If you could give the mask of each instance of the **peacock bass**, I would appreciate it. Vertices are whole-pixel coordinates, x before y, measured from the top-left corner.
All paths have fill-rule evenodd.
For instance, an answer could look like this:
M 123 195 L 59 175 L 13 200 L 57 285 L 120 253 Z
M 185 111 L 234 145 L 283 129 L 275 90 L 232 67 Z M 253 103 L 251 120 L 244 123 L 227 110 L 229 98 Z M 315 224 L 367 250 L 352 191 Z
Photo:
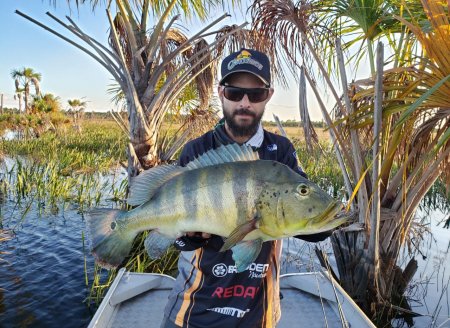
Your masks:
M 335 215 L 342 207 L 340 202 L 336 201 L 312 182 L 299 175 L 287 166 L 276 161 L 260 160 L 257 153 L 249 146 L 230 144 L 208 151 L 183 167 L 174 165 L 162 165 L 145 171 L 131 181 L 128 204 L 138 207 L 128 211 L 105 209 L 95 209 L 89 213 L 87 219 L 92 251 L 99 264 L 108 267 L 118 266 L 130 252 L 134 238 L 141 231 L 152 230 L 145 242 L 146 249 L 151 257 L 156 258 L 180 236 L 189 231 L 205 232 L 226 238 L 221 251 L 231 249 L 238 272 L 242 272 L 259 254 L 262 242 L 297 235 L 318 233 L 330 230 L 346 222 L 346 218 L 334 219 Z

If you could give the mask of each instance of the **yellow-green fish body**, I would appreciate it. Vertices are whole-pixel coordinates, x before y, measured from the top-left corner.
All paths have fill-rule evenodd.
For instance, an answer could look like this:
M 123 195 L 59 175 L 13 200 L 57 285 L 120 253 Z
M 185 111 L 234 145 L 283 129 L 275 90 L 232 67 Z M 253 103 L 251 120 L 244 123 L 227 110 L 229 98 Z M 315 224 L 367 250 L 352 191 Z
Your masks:
M 199 231 L 227 237 L 223 250 L 231 248 L 236 251 L 232 258 L 243 268 L 250 259 L 246 258 L 242 263 L 241 253 L 250 253 L 252 258 L 258 255 L 261 242 L 297 235 L 317 233 L 330 230 L 345 222 L 345 219 L 334 220 L 334 215 L 342 206 L 316 185 L 298 174 L 285 165 L 274 161 L 260 160 L 250 147 L 234 144 L 221 147 L 206 153 L 184 167 L 174 166 L 162 166 L 145 172 L 132 181 L 128 202 L 133 205 L 142 204 L 128 212 L 99 210 L 91 213 L 89 220 L 90 228 L 93 239 L 93 251 L 99 261 L 114 266 L 119 265 L 130 250 L 133 239 L 139 231 L 150 230 L 156 231 L 172 240 L 190 231 Z M 158 239 L 153 240 L 148 248 L 157 247 Z M 256 241 L 247 244 L 241 241 Z M 236 244 L 244 248 L 239 249 Z

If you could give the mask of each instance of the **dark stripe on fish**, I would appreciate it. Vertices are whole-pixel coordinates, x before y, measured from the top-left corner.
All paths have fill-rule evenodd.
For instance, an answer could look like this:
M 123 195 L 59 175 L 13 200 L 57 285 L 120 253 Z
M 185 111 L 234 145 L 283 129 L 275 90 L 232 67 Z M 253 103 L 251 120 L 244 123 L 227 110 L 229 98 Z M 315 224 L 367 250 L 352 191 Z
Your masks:
M 226 212 L 224 206 L 224 184 L 218 185 L 216 181 L 223 181 L 225 177 L 227 170 L 215 170 L 214 174 L 209 174 L 207 177 L 207 181 L 208 187 L 206 192 L 209 203 L 212 204 L 213 212 L 214 217 L 221 218 Z
M 197 192 L 199 180 L 197 175 L 198 171 L 197 174 L 189 175 L 183 175 L 177 182 L 177 194 L 182 194 L 182 199 L 183 203 L 184 213 L 188 214 L 186 218 L 188 220 L 194 220 L 197 218 L 197 214 L 198 208 L 195 206 L 198 195 L 198 192 Z M 191 192 L 183 192 L 183 188 L 186 186 L 191 186 Z M 191 177 L 196 177 L 194 179 Z
M 247 177 L 243 180 L 242 178 L 243 176 L 240 171 L 239 166 L 237 166 L 235 170 L 232 171 L 232 184 L 233 194 L 237 208 L 238 212 L 237 213 L 237 222 L 244 222 L 247 218 L 247 204 L 248 200 L 247 181 Z

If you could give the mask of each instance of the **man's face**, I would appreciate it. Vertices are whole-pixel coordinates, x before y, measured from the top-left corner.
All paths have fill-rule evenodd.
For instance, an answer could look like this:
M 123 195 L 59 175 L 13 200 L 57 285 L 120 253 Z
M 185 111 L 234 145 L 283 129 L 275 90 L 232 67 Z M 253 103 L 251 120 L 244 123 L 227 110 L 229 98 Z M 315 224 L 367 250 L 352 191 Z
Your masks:
M 250 137 L 255 134 L 264 112 L 266 104 L 270 99 L 273 93 L 273 89 L 261 90 L 257 89 L 267 89 L 263 82 L 259 78 L 252 74 L 248 73 L 233 73 L 226 81 L 226 86 L 219 86 L 218 91 L 219 97 L 222 103 L 223 113 L 227 127 L 235 137 Z M 246 90 L 241 90 L 236 88 L 253 89 L 248 91 L 256 94 L 252 96 L 246 94 L 239 100 L 232 100 L 226 98 L 230 98 L 229 94 L 246 92 Z M 262 92 L 268 97 L 260 102 L 250 101 L 253 97 L 258 98 Z

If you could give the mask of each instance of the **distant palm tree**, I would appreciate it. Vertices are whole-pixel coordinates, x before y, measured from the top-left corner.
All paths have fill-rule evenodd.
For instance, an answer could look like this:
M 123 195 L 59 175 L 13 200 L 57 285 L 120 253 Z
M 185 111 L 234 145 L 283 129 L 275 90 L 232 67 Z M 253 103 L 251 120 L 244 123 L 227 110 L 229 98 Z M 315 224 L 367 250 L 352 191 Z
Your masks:
M 67 101 L 69 106 L 68 111 L 67 109 L 68 114 L 72 115 L 74 127 L 80 133 L 81 133 L 81 129 L 80 120 L 83 116 L 85 110 L 87 106 L 87 102 L 79 99 L 72 99 Z
M 34 87 L 34 95 L 40 95 L 40 90 L 39 83 L 41 80 L 41 74 L 36 72 L 31 68 L 25 68 L 25 67 L 19 70 L 14 70 L 10 73 L 15 82 L 16 92 L 19 90 L 23 90 L 24 94 L 25 106 L 25 112 L 28 114 L 30 111 L 29 103 L 30 89 L 32 87 Z
M 38 137 L 46 131 L 50 129 L 57 133 L 58 129 L 58 126 L 65 121 L 65 116 L 61 112 L 61 105 L 60 98 L 50 93 L 43 94 L 45 95 L 34 96 L 31 106 L 30 114 L 36 115 L 35 125 L 30 127 L 33 131 L 35 136 Z

